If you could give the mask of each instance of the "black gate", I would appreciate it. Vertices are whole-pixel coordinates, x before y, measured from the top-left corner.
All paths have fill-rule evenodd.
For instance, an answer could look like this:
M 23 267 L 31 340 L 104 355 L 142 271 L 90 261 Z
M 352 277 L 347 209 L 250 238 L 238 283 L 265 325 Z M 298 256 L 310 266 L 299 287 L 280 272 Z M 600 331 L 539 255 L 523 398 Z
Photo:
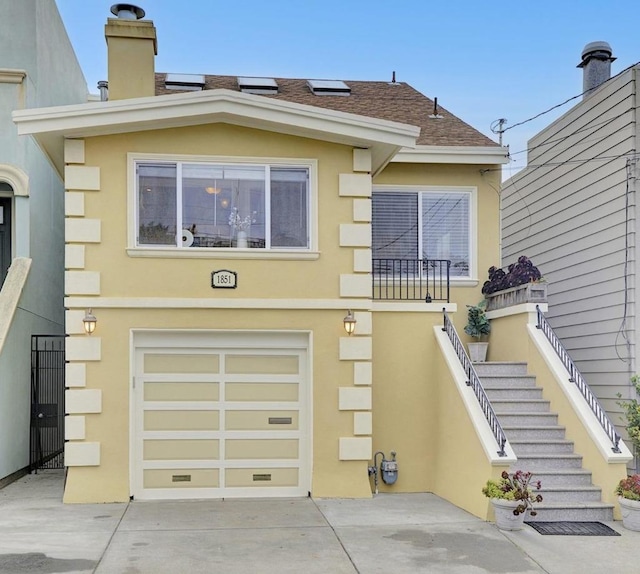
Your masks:
M 31 354 L 31 414 L 30 437 L 30 459 L 29 470 L 46 469 L 64 469 L 64 424 L 65 408 L 64 404 L 65 382 L 65 337 L 60 335 L 32 335 Z

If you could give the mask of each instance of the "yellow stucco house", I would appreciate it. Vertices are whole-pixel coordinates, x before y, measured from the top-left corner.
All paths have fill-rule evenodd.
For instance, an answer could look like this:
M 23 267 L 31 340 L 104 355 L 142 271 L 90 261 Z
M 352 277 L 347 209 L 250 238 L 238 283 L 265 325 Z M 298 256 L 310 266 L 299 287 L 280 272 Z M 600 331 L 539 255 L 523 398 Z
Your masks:
M 461 333 L 466 320 L 466 304 L 479 302 L 486 269 L 499 260 L 499 166 L 507 161 L 505 150 L 404 83 L 155 74 L 156 32 L 153 22 L 123 14 L 109 19 L 105 29 L 109 60 L 108 101 L 14 113 L 19 133 L 35 137 L 64 178 L 66 191 L 66 432 L 66 502 L 253 496 L 371 497 L 373 485 L 369 470 L 375 452 L 397 452 L 398 475 L 392 487 L 380 482 L 380 490 L 437 493 L 484 517 L 488 511 L 479 486 L 515 460 L 512 453 L 498 461 L 494 438 L 454 381 L 457 371 L 441 340 L 444 307 Z M 95 316 L 94 333 L 86 335 L 83 318 Z

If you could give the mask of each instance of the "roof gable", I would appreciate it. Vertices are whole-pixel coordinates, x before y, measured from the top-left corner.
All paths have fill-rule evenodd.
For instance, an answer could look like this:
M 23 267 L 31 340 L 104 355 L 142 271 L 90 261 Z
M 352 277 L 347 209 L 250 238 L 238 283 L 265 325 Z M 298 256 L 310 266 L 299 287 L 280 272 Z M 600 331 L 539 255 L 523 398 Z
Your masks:
M 62 139 L 86 137 L 216 123 L 226 123 L 371 149 L 373 172 L 381 170 L 401 148 L 413 148 L 420 129 L 407 124 L 319 107 L 224 89 L 212 89 L 199 92 L 179 92 L 168 95 L 129 99 L 50 108 L 18 110 L 12 114 L 20 135 L 34 135 L 61 174 L 64 166 Z

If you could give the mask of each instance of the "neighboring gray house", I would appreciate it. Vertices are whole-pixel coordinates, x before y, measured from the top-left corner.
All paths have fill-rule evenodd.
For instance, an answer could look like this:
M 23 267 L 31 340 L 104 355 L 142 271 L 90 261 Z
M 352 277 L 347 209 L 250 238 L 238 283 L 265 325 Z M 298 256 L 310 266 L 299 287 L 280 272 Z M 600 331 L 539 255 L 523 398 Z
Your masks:
M 88 97 L 86 83 L 57 9 L 54 0 L 0 0 L 0 163 L 0 483 L 8 481 L 28 465 L 29 457 L 30 371 L 30 335 L 64 333 L 64 191 L 61 179 L 31 137 L 19 137 L 11 116 L 12 110 L 84 102 Z
M 594 392 L 626 440 L 625 420 L 617 403 L 619 392 L 625 399 L 635 396 L 629 379 L 637 370 L 639 276 L 637 241 L 639 237 L 636 193 L 639 170 L 638 81 L 640 66 L 633 66 L 610 78 L 612 51 L 607 42 L 593 42 L 585 47 L 580 65 L 584 74 L 583 99 L 529 141 L 527 167 L 503 184 L 502 203 L 503 264 L 510 264 L 522 253 L 532 259 L 548 281 L 549 321 Z

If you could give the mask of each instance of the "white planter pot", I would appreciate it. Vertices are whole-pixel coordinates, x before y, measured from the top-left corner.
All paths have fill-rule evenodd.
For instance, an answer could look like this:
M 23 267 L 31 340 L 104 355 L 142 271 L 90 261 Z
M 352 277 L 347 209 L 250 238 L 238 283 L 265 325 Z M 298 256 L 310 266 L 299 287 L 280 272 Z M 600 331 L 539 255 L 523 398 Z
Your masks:
M 248 247 L 248 243 L 247 232 L 241 230 L 237 232 L 237 247 L 240 248 L 246 248 Z
M 476 343 L 468 343 L 469 356 L 472 362 L 485 362 L 486 360 L 488 346 L 488 342 L 480 342 Z
M 623 526 L 628 529 L 634 531 L 640 531 L 640 502 L 619 497 L 618 500 L 620 507 L 622 516 Z
M 514 509 L 519 505 L 518 501 L 507 500 L 503 499 L 492 498 L 491 502 L 493 506 L 495 515 L 495 520 L 496 524 L 499 529 L 513 531 L 522 529 L 526 512 L 518 514 L 517 516 L 513 514 Z

